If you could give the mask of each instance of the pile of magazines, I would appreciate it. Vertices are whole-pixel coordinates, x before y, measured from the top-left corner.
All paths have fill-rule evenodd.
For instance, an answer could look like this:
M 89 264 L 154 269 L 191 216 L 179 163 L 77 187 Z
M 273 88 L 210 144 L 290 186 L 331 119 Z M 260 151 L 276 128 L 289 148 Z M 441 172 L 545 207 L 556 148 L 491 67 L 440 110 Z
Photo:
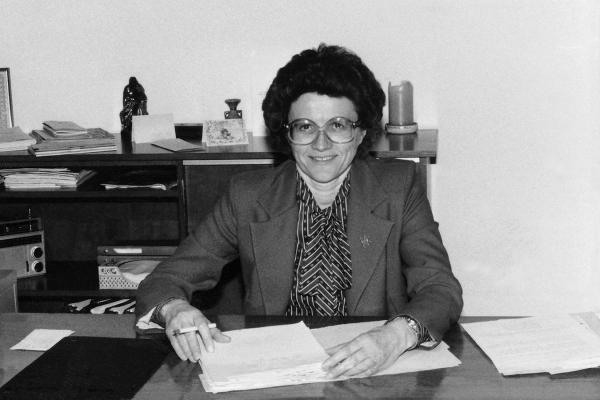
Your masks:
M 80 185 L 85 181 L 95 175 L 95 171 L 89 170 L 72 171 L 66 168 L 19 168 L 15 169 L 0 169 L 0 183 L 2 181 L 6 190 L 28 190 L 69 189 L 73 189 Z
M 86 153 L 105 152 L 113 152 L 117 150 L 116 141 L 114 135 L 100 128 L 95 128 L 85 129 L 70 121 L 44 121 L 42 130 L 33 130 L 30 135 L 37 140 L 37 143 L 29 147 L 29 151 L 36 156 L 45 156 Z

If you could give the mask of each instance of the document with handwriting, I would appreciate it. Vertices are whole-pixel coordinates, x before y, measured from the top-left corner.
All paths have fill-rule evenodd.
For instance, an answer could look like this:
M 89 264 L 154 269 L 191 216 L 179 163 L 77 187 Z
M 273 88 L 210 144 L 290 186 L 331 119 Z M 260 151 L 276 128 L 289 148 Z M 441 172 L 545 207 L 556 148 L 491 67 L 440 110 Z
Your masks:
M 590 313 L 583 314 L 505 319 L 483 322 L 466 323 L 461 325 L 492 361 L 500 373 L 504 375 L 511 375 L 547 372 L 551 374 L 561 373 L 600 366 L 600 333 L 596 327 L 600 322 L 598 314 Z
M 385 321 L 368 322 L 337 325 L 311 330 L 303 323 L 231 331 L 225 332 L 232 339 L 230 343 L 217 343 L 215 353 L 204 353 L 200 361 L 203 371 L 200 379 L 206 391 L 215 393 L 236 390 L 241 390 L 329 381 L 321 367 L 322 362 L 328 357 L 325 349 L 351 340 L 358 335 L 384 323 Z M 404 353 L 393 365 L 377 375 L 394 374 L 432 369 L 453 367 L 459 365 L 460 361 L 448 351 L 448 345 L 441 343 L 434 350 L 415 350 Z M 336 380 L 350 379 L 342 377 Z

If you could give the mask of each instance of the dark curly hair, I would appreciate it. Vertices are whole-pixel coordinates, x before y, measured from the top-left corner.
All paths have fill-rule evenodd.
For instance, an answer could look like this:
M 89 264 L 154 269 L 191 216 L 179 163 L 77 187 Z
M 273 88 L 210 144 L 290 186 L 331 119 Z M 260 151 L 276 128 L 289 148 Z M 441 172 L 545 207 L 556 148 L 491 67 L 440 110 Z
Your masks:
M 318 48 L 305 50 L 293 56 L 287 64 L 278 70 L 277 74 L 270 86 L 262 104 L 263 116 L 267 127 L 281 149 L 288 154 L 292 152 L 286 137 L 286 130 L 284 126 L 288 121 L 288 115 L 291 104 L 304 93 L 315 92 L 319 94 L 334 97 L 345 97 L 352 101 L 357 112 L 361 128 L 366 130 L 366 135 L 357 152 L 359 157 L 365 157 L 373 142 L 382 131 L 381 124 L 383 106 L 385 105 L 385 94 L 372 72 L 355 53 L 343 47 L 331 45 L 320 44 Z

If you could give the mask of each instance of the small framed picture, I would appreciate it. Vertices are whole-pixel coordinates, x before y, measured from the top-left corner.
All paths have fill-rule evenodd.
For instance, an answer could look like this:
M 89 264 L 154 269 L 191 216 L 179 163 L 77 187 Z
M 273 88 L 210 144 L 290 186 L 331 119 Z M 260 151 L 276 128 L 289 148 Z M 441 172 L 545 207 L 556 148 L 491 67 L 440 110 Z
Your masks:
M 244 126 L 243 119 L 228 119 L 226 120 L 211 120 L 205 121 L 203 137 L 207 146 L 247 145 L 249 143 Z
M 13 127 L 13 120 L 12 101 L 10 79 L 10 75 L 9 68 L 0 68 L 0 129 Z

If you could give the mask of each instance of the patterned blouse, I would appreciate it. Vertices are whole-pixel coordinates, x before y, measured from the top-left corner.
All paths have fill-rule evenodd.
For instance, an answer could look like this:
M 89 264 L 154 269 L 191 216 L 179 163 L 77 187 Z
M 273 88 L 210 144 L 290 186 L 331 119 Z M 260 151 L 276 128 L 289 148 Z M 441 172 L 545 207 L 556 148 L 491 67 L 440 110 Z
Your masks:
M 351 287 L 352 279 L 351 257 L 347 233 L 347 206 L 350 187 L 349 173 L 345 178 L 332 205 L 325 209 L 321 209 L 317 204 L 310 190 L 299 174 L 297 174 L 297 200 L 299 205 L 294 270 L 294 278 L 288 307 L 285 316 L 347 316 L 346 301 L 344 291 Z

